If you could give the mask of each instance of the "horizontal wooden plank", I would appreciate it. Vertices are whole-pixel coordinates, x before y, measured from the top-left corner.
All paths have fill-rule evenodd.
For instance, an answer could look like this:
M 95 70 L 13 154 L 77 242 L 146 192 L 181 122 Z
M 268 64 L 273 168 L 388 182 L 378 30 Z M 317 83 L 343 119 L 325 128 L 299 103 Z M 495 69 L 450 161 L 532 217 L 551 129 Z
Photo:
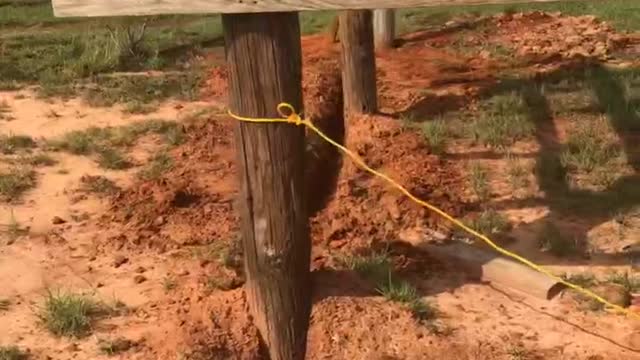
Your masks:
M 173 14 L 231 13 L 245 13 L 291 11 L 295 10 L 304 11 L 322 10 L 367 9 L 407 8 L 449 5 L 471 5 L 558 2 L 557 0 L 401 0 L 52 0 L 55 17 L 64 17 L 130 16 L 145 15 Z M 586 0 L 572 0 L 576 1 L 588 1 Z

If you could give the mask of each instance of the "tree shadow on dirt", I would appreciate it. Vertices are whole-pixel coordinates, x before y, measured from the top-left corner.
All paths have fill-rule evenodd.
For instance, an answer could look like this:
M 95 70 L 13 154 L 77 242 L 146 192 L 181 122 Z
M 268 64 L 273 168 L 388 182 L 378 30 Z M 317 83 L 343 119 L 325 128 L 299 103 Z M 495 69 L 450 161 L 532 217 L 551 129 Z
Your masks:
M 513 209 L 543 205 L 548 207 L 549 213 L 537 221 L 523 226 L 537 233 L 544 224 L 557 222 L 562 219 L 575 219 L 580 225 L 580 232 L 572 234 L 579 243 L 577 247 L 582 250 L 586 249 L 585 240 L 590 230 L 612 219 L 614 214 L 627 212 L 640 204 L 640 176 L 637 172 L 620 178 L 601 191 L 572 188 L 568 180 L 566 170 L 562 164 L 560 155 L 565 145 L 561 141 L 548 100 L 543 91 L 545 85 L 563 80 L 582 81 L 588 85 L 595 97 L 602 112 L 606 114 L 621 143 L 630 165 L 637 171 L 639 162 L 636 142 L 637 136 L 635 125 L 640 125 L 640 121 L 627 100 L 624 89 L 617 76 L 600 64 L 591 63 L 577 68 L 572 64 L 569 69 L 561 68 L 551 74 L 535 79 L 506 81 L 489 93 L 494 95 L 510 91 L 518 91 L 527 106 L 529 119 L 535 126 L 535 138 L 540 147 L 535 163 L 535 174 L 544 196 L 521 199 L 511 199 L 494 203 L 498 208 Z M 625 252 L 610 254 L 594 254 L 561 260 L 564 264 L 568 259 L 571 264 L 612 265 L 628 264 L 637 254 Z M 554 262 L 541 254 L 531 254 L 543 263 Z

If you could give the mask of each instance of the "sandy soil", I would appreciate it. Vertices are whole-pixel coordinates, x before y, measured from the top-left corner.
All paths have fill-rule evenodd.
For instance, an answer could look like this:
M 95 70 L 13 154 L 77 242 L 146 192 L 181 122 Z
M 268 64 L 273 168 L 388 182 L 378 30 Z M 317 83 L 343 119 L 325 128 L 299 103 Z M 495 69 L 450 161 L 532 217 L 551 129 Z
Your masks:
M 0 344 L 14 344 L 29 350 L 35 359 L 104 359 L 98 348 L 99 340 L 123 336 L 134 344 L 116 359 L 263 359 L 257 331 L 248 317 L 241 271 L 218 260 L 222 252 L 237 244 L 238 221 L 233 202 L 237 191 L 232 130 L 234 124 L 219 111 L 209 111 L 198 120 L 185 122 L 188 140 L 170 151 L 177 164 L 159 179 L 145 182 L 132 176 L 136 169 L 104 172 L 86 157 L 55 153 L 60 164 L 38 170 L 38 186 L 18 202 L 2 208 L 0 219 L 8 219 L 11 211 L 20 224 L 31 230 L 8 245 L 0 245 L 0 298 L 10 299 L 11 306 L 0 315 Z M 551 301 L 538 300 L 511 291 L 471 281 L 454 263 L 443 263 L 422 252 L 389 241 L 408 233 L 424 234 L 433 229 L 449 235 L 451 226 L 346 162 L 343 166 L 327 166 L 327 177 L 336 183 L 326 185 L 327 192 L 336 187 L 324 209 L 312 219 L 314 305 L 308 339 L 308 359 L 640 359 L 640 321 L 613 314 L 583 311 L 568 293 Z M 455 159 L 486 150 L 464 144 L 449 151 L 456 156 L 442 157 L 432 154 L 422 135 L 403 126 L 398 118 L 411 113 L 426 117 L 471 105 L 498 80 L 492 75 L 506 64 L 486 54 L 471 54 L 464 59 L 450 51 L 455 30 L 406 35 L 399 48 L 378 54 L 379 88 L 383 114 L 350 119 L 345 143 L 366 161 L 403 183 L 414 193 L 458 217 L 479 212 L 479 206 L 470 194 L 464 163 Z M 226 69 L 213 68 L 201 103 L 165 103 L 154 114 L 130 116 L 116 108 L 90 108 L 79 100 L 45 102 L 26 92 L 0 94 L 12 108 L 12 121 L 0 123 L 0 131 L 48 138 L 85 127 L 122 125 L 149 118 L 183 119 L 205 107 L 225 103 Z M 397 269 L 417 287 L 424 299 L 439 309 L 435 324 L 418 323 L 406 309 L 379 296 L 366 281 L 336 265 L 340 257 L 372 248 L 389 247 Z M 108 303 L 123 302 L 127 310 L 96 322 L 90 336 L 78 339 L 58 338 L 47 333 L 36 315 L 48 288 L 84 292 Z M 304 37 L 306 114 L 340 136 L 339 121 L 323 110 L 339 103 L 339 84 L 335 80 L 338 46 L 321 37 Z M 559 260 L 539 252 L 535 237 L 541 221 L 553 211 L 540 202 L 531 206 L 502 210 L 514 224 L 509 246 L 560 272 L 588 270 L 598 273 L 628 267 L 622 263 Z M 550 34 L 549 25 L 560 22 L 562 27 L 596 29 L 595 35 L 575 34 L 596 41 L 584 52 L 595 59 L 611 58 L 629 42 L 592 18 L 572 20 L 537 13 L 527 16 L 498 17 L 489 21 L 500 25 L 491 41 L 502 43 L 526 23 L 541 34 Z M 76 196 L 81 176 L 101 174 L 115 180 L 123 190 L 111 197 Z M 542 72 L 586 56 L 574 48 L 555 52 L 554 62 L 527 60 L 514 67 L 516 72 Z M 496 170 L 492 185 L 494 201 L 510 196 L 499 174 L 505 160 L 481 159 Z M 159 147 L 152 141 L 140 141 L 131 154 L 142 161 Z M 584 224 L 578 219 L 569 225 L 587 227 L 591 232 L 608 232 L 612 221 Z M 535 36 L 526 36 L 523 57 L 540 55 Z M 516 144 L 516 154 L 536 153 L 536 144 Z M 52 224 L 54 216 L 67 220 L 64 224 Z M 596 51 L 603 42 L 606 52 Z

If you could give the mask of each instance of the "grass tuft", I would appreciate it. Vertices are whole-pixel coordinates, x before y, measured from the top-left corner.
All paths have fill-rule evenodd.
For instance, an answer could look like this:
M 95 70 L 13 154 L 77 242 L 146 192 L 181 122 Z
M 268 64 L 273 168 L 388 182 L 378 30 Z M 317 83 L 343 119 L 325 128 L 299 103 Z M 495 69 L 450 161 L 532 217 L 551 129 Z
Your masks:
M 447 142 L 448 130 L 445 121 L 441 119 L 437 119 L 439 120 L 430 121 L 423 123 L 421 129 L 424 136 L 430 147 L 431 151 L 435 154 L 440 155 L 444 153 L 446 149 Z
M 56 164 L 57 164 L 57 160 L 45 153 L 41 153 L 26 157 L 24 160 L 26 163 L 32 166 L 52 166 Z
M 4 154 L 13 154 L 19 150 L 35 148 L 36 144 L 32 137 L 24 135 L 2 135 L 0 138 L 0 151 Z
M 492 209 L 490 209 L 482 212 L 479 217 L 473 220 L 470 226 L 475 230 L 485 235 L 489 236 L 502 233 L 502 232 L 507 231 L 510 227 L 508 220 L 500 213 Z
M 98 315 L 104 314 L 105 309 L 96 302 L 88 297 L 84 295 L 69 293 L 58 293 L 48 292 L 44 302 L 44 305 L 40 311 L 39 316 L 46 328 L 53 334 L 58 336 L 75 337 L 81 337 L 90 333 L 93 320 Z
M 116 193 L 122 190 L 113 181 L 103 176 L 91 176 L 85 175 L 80 180 L 82 184 L 81 189 L 87 192 L 103 195 L 111 195 Z
M 116 149 L 107 147 L 102 147 L 98 152 L 98 165 L 102 168 L 114 170 L 123 170 L 131 167 L 132 165 L 125 157 L 121 152 Z
M 473 163 L 470 168 L 470 175 L 471 185 L 474 192 L 480 201 L 485 201 L 489 198 L 490 188 L 489 189 L 488 173 L 486 169 L 481 164 L 477 163 Z
M 510 155 L 507 158 L 507 171 L 509 182 L 511 186 L 513 191 L 517 191 L 521 189 L 525 188 L 529 186 L 529 181 L 528 177 L 530 173 L 526 167 L 521 161 Z
M 30 357 L 29 356 L 26 352 L 24 352 L 17 347 L 15 346 L 0 346 L 0 360 L 26 360 Z
M 5 171 L 0 171 L 0 194 L 6 199 L 10 201 L 16 199 L 22 195 L 22 194 L 36 185 L 36 174 L 31 168 L 21 167 L 13 167 Z

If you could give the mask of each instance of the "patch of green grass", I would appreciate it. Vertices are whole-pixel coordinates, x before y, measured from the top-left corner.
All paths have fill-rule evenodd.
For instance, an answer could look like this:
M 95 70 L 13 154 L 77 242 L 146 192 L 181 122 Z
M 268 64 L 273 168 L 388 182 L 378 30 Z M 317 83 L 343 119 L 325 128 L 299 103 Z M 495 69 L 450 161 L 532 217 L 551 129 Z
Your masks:
M 606 167 L 614 159 L 620 156 L 619 150 L 614 146 L 606 141 L 606 137 L 602 135 L 607 133 L 604 124 L 587 123 L 575 128 L 569 135 L 566 145 L 566 149 L 562 153 L 560 158 L 562 165 L 571 170 L 583 172 L 589 172 L 599 168 Z
M 104 161 L 105 168 L 113 165 L 118 168 L 128 164 L 122 155 L 116 152 L 113 148 L 126 147 L 133 145 L 140 137 L 151 134 L 156 134 L 164 136 L 166 141 L 172 145 L 179 141 L 175 133 L 181 129 L 180 125 L 175 122 L 156 119 L 151 119 L 134 123 L 127 126 L 109 127 L 103 128 L 95 127 L 91 127 L 85 130 L 78 130 L 67 133 L 61 137 L 48 142 L 50 149 L 67 151 L 73 154 L 80 155 L 89 155 L 96 152 L 100 157 L 100 162 Z
M 117 103 L 122 103 L 137 102 L 141 104 L 155 103 L 168 98 L 176 98 L 180 100 L 188 101 L 197 99 L 202 78 L 202 74 L 196 70 L 185 73 L 168 73 L 150 76 L 127 75 L 115 76 L 100 76 L 95 78 L 96 85 L 86 90 L 83 96 L 90 106 L 111 106 Z
M 472 122 L 469 129 L 473 137 L 485 145 L 497 148 L 503 148 L 514 143 L 515 141 L 529 138 L 533 135 L 535 128 L 534 124 L 528 119 L 527 113 L 528 109 L 526 104 L 518 92 L 514 91 L 507 94 L 495 96 L 485 103 L 482 110 L 475 121 Z
M 13 154 L 18 150 L 35 148 L 36 144 L 35 141 L 30 136 L 22 135 L 0 135 L 0 151 L 4 154 Z
M 31 168 L 23 167 L 13 167 L 4 171 L 0 171 L 0 195 L 9 201 L 14 200 L 21 196 L 22 194 L 36 185 L 36 174 Z
M 492 209 L 489 209 L 482 212 L 479 217 L 473 220 L 470 225 L 473 229 L 485 235 L 489 236 L 507 231 L 510 227 L 509 221 L 500 213 Z
M 0 312 L 8 311 L 11 305 L 11 301 L 8 299 L 3 298 L 1 299 L 0 300 Z
M 49 292 L 45 299 L 44 304 L 40 310 L 39 317 L 47 329 L 53 334 L 58 336 L 75 337 L 81 337 L 90 333 L 92 324 L 96 317 L 105 313 L 105 309 L 92 299 L 84 295 L 69 293 L 58 292 L 58 293 Z
M 116 149 L 108 147 L 104 147 L 98 151 L 98 163 L 101 168 L 116 170 L 121 170 L 129 168 L 132 165 L 121 152 Z
M 381 253 L 376 253 L 365 256 L 358 255 L 346 257 L 340 261 L 351 270 L 370 280 L 377 282 L 383 281 L 387 279 L 392 270 L 392 264 L 388 254 L 383 252 Z
M 445 152 L 446 148 L 448 133 L 446 122 L 441 119 L 437 119 L 439 120 L 430 121 L 423 123 L 421 129 L 423 134 L 429 145 L 432 152 L 439 155 Z
M 562 257 L 576 254 L 580 250 L 576 240 L 565 235 L 557 226 L 550 222 L 546 222 L 542 230 L 538 235 L 538 242 L 543 251 L 547 251 L 555 256 Z
M 127 351 L 134 345 L 132 341 L 121 337 L 114 339 L 100 339 L 98 342 L 98 347 L 100 352 L 106 355 L 111 356 Z
M 478 163 L 473 163 L 470 168 L 470 176 L 471 186 L 475 194 L 480 201 L 486 201 L 489 197 L 490 193 L 490 189 L 488 177 L 488 173 L 485 167 Z
M 389 301 L 401 303 L 408 309 L 416 320 L 422 322 L 429 322 L 435 318 L 437 314 L 437 310 L 430 304 L 422 300 L 416 288 L 406 281 L 396 280 L 392 274 L 388 273 L 386 279 L 379 284 L 376 290 Z
M 145 180 L 156 180 L 162 177 L 164 173 L 172 169 L 174 165 L 173 160 L 166 152 L 161 152 L 150 159 L 149 163 L 139 173 L 140 177 Z
M 29 357 L 28 353 L 24 352 L 17 347 L 15 346 L 0 346 L 0 360 L 27 360 Z

